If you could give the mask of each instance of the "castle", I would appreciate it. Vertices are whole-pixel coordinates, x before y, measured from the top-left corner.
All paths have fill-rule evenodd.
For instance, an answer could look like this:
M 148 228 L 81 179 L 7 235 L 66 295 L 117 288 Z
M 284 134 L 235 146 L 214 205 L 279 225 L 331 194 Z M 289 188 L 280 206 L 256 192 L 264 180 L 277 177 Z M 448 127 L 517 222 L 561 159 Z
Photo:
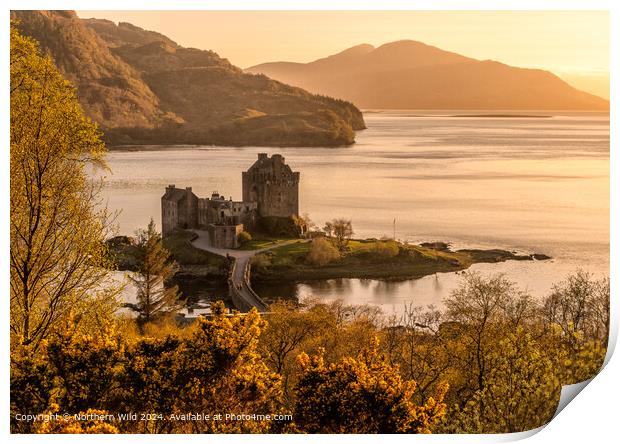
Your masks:
M 271 217 L 286 218 L 298 215 L 299 207 L 298 190 L 300 173 L 292 171 L 281 154 L 275 154 L 270 157 L 264 153 L 259 153 L 257 161 L 246 171 L 242 173 L 242 201 L 227 200 L 217 192 L 213 192 L 210 198 L 199 198 L 192 191 L 191 187 L 181 189 L 169 184 L 161 199 L 162 217 L 162 235 L 167 236 L 176 229 L 206 229 L 209 234 L 212 246 L 218 248 L 236 248 L 238 244 L 238 235 L 246 228 L 254 228 L 259 218 Z
M 257 209 L 259 217 L 289 217 L 293 215 L 298 215 L 298 187 L 301 173 L 292 171 L 290 167 L 286 165 L 284 157 L 279 154 L 275 154 L 270 158 L 264 153 L 258 153 L 258 159 L 247 171 L 242 173 L 243 202 L 257 202 Z

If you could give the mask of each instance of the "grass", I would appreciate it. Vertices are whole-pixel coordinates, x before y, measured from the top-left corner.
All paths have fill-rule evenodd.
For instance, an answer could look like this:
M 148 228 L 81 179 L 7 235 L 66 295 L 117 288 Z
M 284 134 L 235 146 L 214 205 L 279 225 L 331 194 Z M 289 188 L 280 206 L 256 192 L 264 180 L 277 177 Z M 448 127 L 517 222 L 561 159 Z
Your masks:
M 274 262 L 284 259 L 298 259 L 300 258 L 305 259 L 305 257 L 312 247 L 311 242 L 305 242 L 301 241 L 288 244 L 274 249 L 269 252 L 273 255 Z M 347 247 L 347 252 L 345 256 L 361 254 L 366 252 L 370 252 L 375 241 L 371 240 L 349 240 Z
M 219 267 L 223 265 L 225 260 L 223 257 L 207 251 L 199 249 L 192 245 L 191 241 L 196 238 L 196 234 L 190 231 L 178 230 L 164 238 L 164 245 L 169 251 L 175 260 L 182 265 L 204 265 L 208 266 Z
M 532 259 L 528 256 L 518 256 L 503 250 L 462 250 L 458 251 L 440 250 L 422 246 L 397 243 L 397 254 L 391 256 L 378 252 L 376 246 L 380 243 L 395 243 L 393 241 L 361 240 L 357 239 L 349 242 L 341 258 L 324 266 L 319 266 L 308 263 L 306 257 L 311 248 L 311 243 L 293 243 L 262 253 L 255 263 L 253 274 L 253 278 L 260 281 L 296 281 L 341 278 L 405 279 L 416 278 L 435 273 L 462 270 L 478 262 L 497 262 L 514 259 L 519 260 Z
M 289 242 L 292 239 L 282 238 L 261 238 L 257 239 L 253 239 L 247 242 L 238 248 L 241 250 L 257 250 L 265 248 L 272 247 L 278 244 Z
M 272 256 L 278 260 L 281 259 L 301 256 L 305 257 L 305 256 L 309 251 L 311 247 L 311 243 L 300 240 L 296 242 L 289 243 L 280 247 L 275 248 L 267 253 L 274 255 Z

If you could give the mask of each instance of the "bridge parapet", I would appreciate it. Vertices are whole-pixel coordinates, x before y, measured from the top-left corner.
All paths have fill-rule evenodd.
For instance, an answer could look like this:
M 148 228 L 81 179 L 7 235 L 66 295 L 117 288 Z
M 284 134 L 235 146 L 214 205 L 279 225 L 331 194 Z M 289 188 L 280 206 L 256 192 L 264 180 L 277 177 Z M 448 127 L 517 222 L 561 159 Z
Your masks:
M 243 272 L 243 277 L 241 282 L 235 280 L 235 276 L 237 276 L 237 260 L 233 258 L 232 266 L 230 267 L 228 279 L 230 297 L 233 303 L 238 310 L 242 312 L 247 312 L 254 308 L 263 313 L 267 311 L 268 307 L 267 305 L 252 288 L 250 284 L 251 261 L 247 259 Z

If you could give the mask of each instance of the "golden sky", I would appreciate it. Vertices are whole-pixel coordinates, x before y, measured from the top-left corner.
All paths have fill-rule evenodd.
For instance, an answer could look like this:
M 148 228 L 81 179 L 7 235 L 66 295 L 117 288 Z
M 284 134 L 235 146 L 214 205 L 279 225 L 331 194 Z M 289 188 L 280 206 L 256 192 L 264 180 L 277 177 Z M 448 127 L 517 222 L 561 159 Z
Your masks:
M 492 59 L 515 66 L 548 69 L 579 88 L 609 99 L 609 14 L 601 11 L 294 11 L 77 11 L 81 18 L 105 18 L 116 22 L 123 21 L 165 34 L 180 45 L 213 50 L 242 68 L 269 61 L 285 61 L 306 62 L 333 54 L 360 43 L 369 43 L 375 46 L 397 40 L 412 39 L 478 59 Z

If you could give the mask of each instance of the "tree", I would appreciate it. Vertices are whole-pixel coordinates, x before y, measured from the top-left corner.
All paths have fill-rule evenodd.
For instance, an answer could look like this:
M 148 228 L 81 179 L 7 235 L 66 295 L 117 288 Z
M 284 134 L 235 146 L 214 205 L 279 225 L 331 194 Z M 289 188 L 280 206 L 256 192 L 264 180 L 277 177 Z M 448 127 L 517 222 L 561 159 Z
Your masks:
M 293 394 L 292 389 L 296 383 L 298 374 L 295 360 L 296 356 L 304 350 L 308 350 L 316 342 L 317 338 L 323 336 L 332 324 L 332 316 L 328 311 L 316 306 L 301 308 L 291 301 L 279 300 L 270 305 L 269 323 L 260 336 L 260 343 L 259 348 L 261 355 L 270 368 L 281 376 L 285 401 L 288 406 L 292 405 Z
M 416 405 L 411 401 L 416 385 L 414 381 L 403 381 L 395 368 L 391 367 L 378 353 L 376 340 L 369 349 L 362 351 L 357 358 L 348 357 L 337 363 L 326 365 L 321 354 L 311 358 L 303 352 L 298 358 L 302 374 L 296 388 L 295 424 L 301 431 L 311 433 L 430 433 L 434 425 L 445 414 L 445 406 L 442 401 L 448 386 L 442 387 L 435 398 L 430 397 L 424 405 Z
M 279 412 L 281 400 L 281 387 L 279 375 L 268 369 L 257 351 L 259 336 L 267 324 L 255 309 L 246 314 L 228 316 L 223 303 L 217 302 L 211 305 L 212 315 L 210 319 L 200 318 L 191 328 L 186 338 L 170 337 L 162 339 L 144 338 L 128 350 L 126 370 L 121 376 L 122 397 L 119 409 L 123 412 L 161 413 L 162 417 L 156 417 L 151 421 L 131 421 L 125 425 L 131 432 L 222 433 L 232 433 L 269 432 L 273 424 L 268 421 L 253 420 L 239 421 L 224 417 L 217 421 L 208 419 L 169 421 L 169 415 L 174 413 L 203 412 L 209 414 L 273 414 Z
M 308 213 L 304 213 L 301 215 L 296 215 L 292 216 L 295 225 L 300 235 L 306 235 L 315 225 L 311 219 Z
M 179 306 L 179 294 L 177 286 L 165 287 L 177 270 L 177 264 L 171 259 L 169 252 L 163 246 L 161 235 L 156 230 L 152 217 L 146 230 L 139 230 L 137 238 L 137 246 L 140 252 L 141 259 L 138 271 L 128 277 L 137 289 L 137 303 L 133 304 L 129 303 L 125 305 L 138 314 L 138 323 L 145 324 L 160 316 L 177 310 Z
M 406 379 L 416 380 L 417 386 L 414 398 L 421 403 L 447 378 L 452 365 L 451 357 L 446 351 L 449 339 L 442 335 L 440 326 L 441 312 L 433 307 L 424 308 L 416 305 L 412 302 L 406 306 L 403 314 L 399 317 L 392 317 L 387 327 L 383 332 L 382 343 L 391 364 L 398 365 L 401 375 Z
M 126 361 L 123 371 L 118 375 L 120 390 L 118 398 L 113 406 L 115 411 L 122 413 L 140 412 L 145 413 L 155 412 L 167 417 L 176 411 L 176 407 L 182 387 L 188 383 L 187 376 L 182 371 L 185 364 L 183 357 L 183 341 L 176 336 L 172 335 L 164 338 L 143 337 L 132 346 L 127 348 L 126 355 Z M 155 417 L 150 421 L 128 421 L 122 425 L 125 430 L 138 433 L 170 433 L 178 424 Z
M 543 314 L 547 323 L 558 326 L 561 330 L 564 341 L 571 347 L 578 345 L 580 335 L 585 335 L 587 339 L 607 340 L 609 320 L 609 279 L 595 281 L 590 274 L 578 269 L 574 274 L 569 275 L 564 281 L 554 285 L 551 295 L 545 299 L 543 306 Z
M 346 306 L 338 299 L 327 304 L 306 299 L 302 305 L 286 301 L 278 301 L 270 305 L 269 324 L 260 337 L 260 351 L 266 363 L 281 376 L 286 406 L 293 408 L 295 393 L 294 388 L 301 376 L 295 359 L 302 351 L 313 355 L 322 349 L 326 351 L 321 355 L 326 363 L 335 362 L 347 356 L 355 356 L 376 336 L 378 316 L 375 308 L 367 306 Z
M 327 222 L 326 223 L 323 229 L 328 237 L 333 237 L 335 241 L 335 246 L 341 251 L 345 249 L 351 236 L 354 234 L 351 221 L 343 218 L 338 218 Z
M 317 238 L 312 241 L 311 248 L 306 257 L 307 261 L 311 264 L 319 266 L 324 266 L 340 258 L 340 252 L 329 242 L 325 239 L 321 238 Z
M 50 408 L 50 401 L 56 389 L 54 385 L 55 380 L 53 370 L 48 361 L 47 355 L 39 350 L 35 354 L 32 350 L 32 345 L 23 346 L 19 344 L 11 349 L 10 364 L 10 403 L 11 433 L 33 433 L 33 422 L 16 420 L 16 415 L 25 412 L 33 414 L 42 414 Z
M 94 433 L 105 432 L 106 426 L 99 430 L 96 422 L 89 425 L 87 421 L 81 424 L 85 427 L 81 432 L 74 428 L 80 425 L 75 421 L 63 422 L 53 421 L 44 423 L 14 420 L 16 413 L 42 414 L 65 413 L 71 415 L 104 407 L 114 400 L 118 374 L 123 370 L 124 337 L 118 334 L 115 323 L 111 323 L 87 334 L 81 332 L 75 319 L 69 317 L 58 330 L 44 340 L 34 354 L 30 349 L 33 345 L 23 346 L 19 344 L 11 351 L 11 430 L 20 433 L 73 433 L 68 431 L 75 429 L 75 433 Z
M 559 363 L 564 372 L 562 382 L 566 384 L 576 383 L 595 376 L 603 365 L 609 333 L 609 321 L 610 283 L 609 278 L 594 280 L 592 275 L 582 270 L 578 270 L 563 281 L 554 285 L 551 293 L 543 302 L 541 311 L 543 324 L 548 332 L 545 338 L 549 349 L 559 350 L 566 354 L 567 358 Z
M 527 300 L 514 284 L 500 274 L 485 278 L 478 273 L 468 272 L 464 276 L 461 286 L 455 290 L 444 300 L 447 320 L 457 323 L 459 341 L 453 355 L 458 361 L 462 372 L 467 375 L 465 379 L 467 383 L 462 390 L 461 402 L 465 402 L 474 391 L 483 389 L 490 369 L 489 356 L 490 351 L 503 336 L 507 333 L 506 322 L 508 318 L 506 311 L 508 307 L 513 307 L 513 301 L 520 299 Z M 515 324 L 510 328 L 516 328 Z
M 261 350 L 266 360 L 270 365 L 278 374 L 282 374 L 288 357 L 306 340 L 314 335 L 318 331 L 320 331 L 320 323 L 319 318 L 312 317 L 310 312 L 306 312 L 299 310 L 289 301 L 278 301 L 270 305 L 270 312 L 275 314 L 261 337 Z
M 251 234 L 246 231 L 243 231 L 239 233 L 237 237 L 239 244 L 243 246 L 252 240 L 252 238 Z
M 504 339 L 500 340 L 489 354 L 489 368 L 484 388 L 480 389 L 461 411 L 457 411 L 452 422 L 445 431 L 456 433 L 509 433 L 530 430 L 546 423 L 551 419 L 557 408 L 562 383 L 559 378 L 560 368 L 558 364 L 558 349 L 549 354 L 522 327 L 518 327 L 515 332 L 511 333 Z
M 55 392 L 52 400 L 54 404 L 62 405 L 63 411 L 72 414 L 103 406 L 112 398 L 117 385 L 116 378 L 117 371 L 124 361 L 124 345 L 120 336 L 116 331 L 114 323 L 93 334 L 83 334 L 75 331 L 74 324 L 70 319 L 65 325 L 65 329 L 52 337 L 46 347 L 47 359 L 54 373 Z
M 280 413 L 282 392 L 280 376 L 269 369 L 258 352 L 258 343 L 261 333 L 268 324 L 254 308 L 244 315 L 234 314 L 228 317 L 222 301 L 212 304 L 212 319 L 200 319 L 192 336 L 185 341 L 186 347 L 184 353 L 184 369 L 190 376 L 191 385 L 187 386 L 181 393 L 181 411 L 199 412 L 203 411 L 222 412 L 234 414 L 255 413 L 260 415 Z M 253 420 L 237 421 L 231 420 L 196 422 L 190 425 L 192 432 L 243 433 L 268 433 L 273 425 L 268 421 Z
M 596 291 L 592 301 L 591 314 L 592 318 L 593 330 L 591 335 L 594 339 L 601 340 L 606 344 L 609 338 L 610 306 L 610 280 L 608 276 L 597 281 Z
M 25 345 L 34 345 L 31 350 L 36 351 L 40 343 L 55 329 L 70 310 L 80 313 L 102 310 L 93 297 L 102 291 L 107 276 L 104 240 L 109 228 L 108 214 L 99 204 L 100 183 L 90 179 L 86 172 L 87 167 L 102 167 L 105 148 L 96 125 L 85 117 L 78 103 L 74 88 L 61 76 L 49 57 L 43 57 L 34 41 L 21 35 L 11 23 L 10 80 L 10 240 L 10 263 L 11 333 L 15 339 Z

